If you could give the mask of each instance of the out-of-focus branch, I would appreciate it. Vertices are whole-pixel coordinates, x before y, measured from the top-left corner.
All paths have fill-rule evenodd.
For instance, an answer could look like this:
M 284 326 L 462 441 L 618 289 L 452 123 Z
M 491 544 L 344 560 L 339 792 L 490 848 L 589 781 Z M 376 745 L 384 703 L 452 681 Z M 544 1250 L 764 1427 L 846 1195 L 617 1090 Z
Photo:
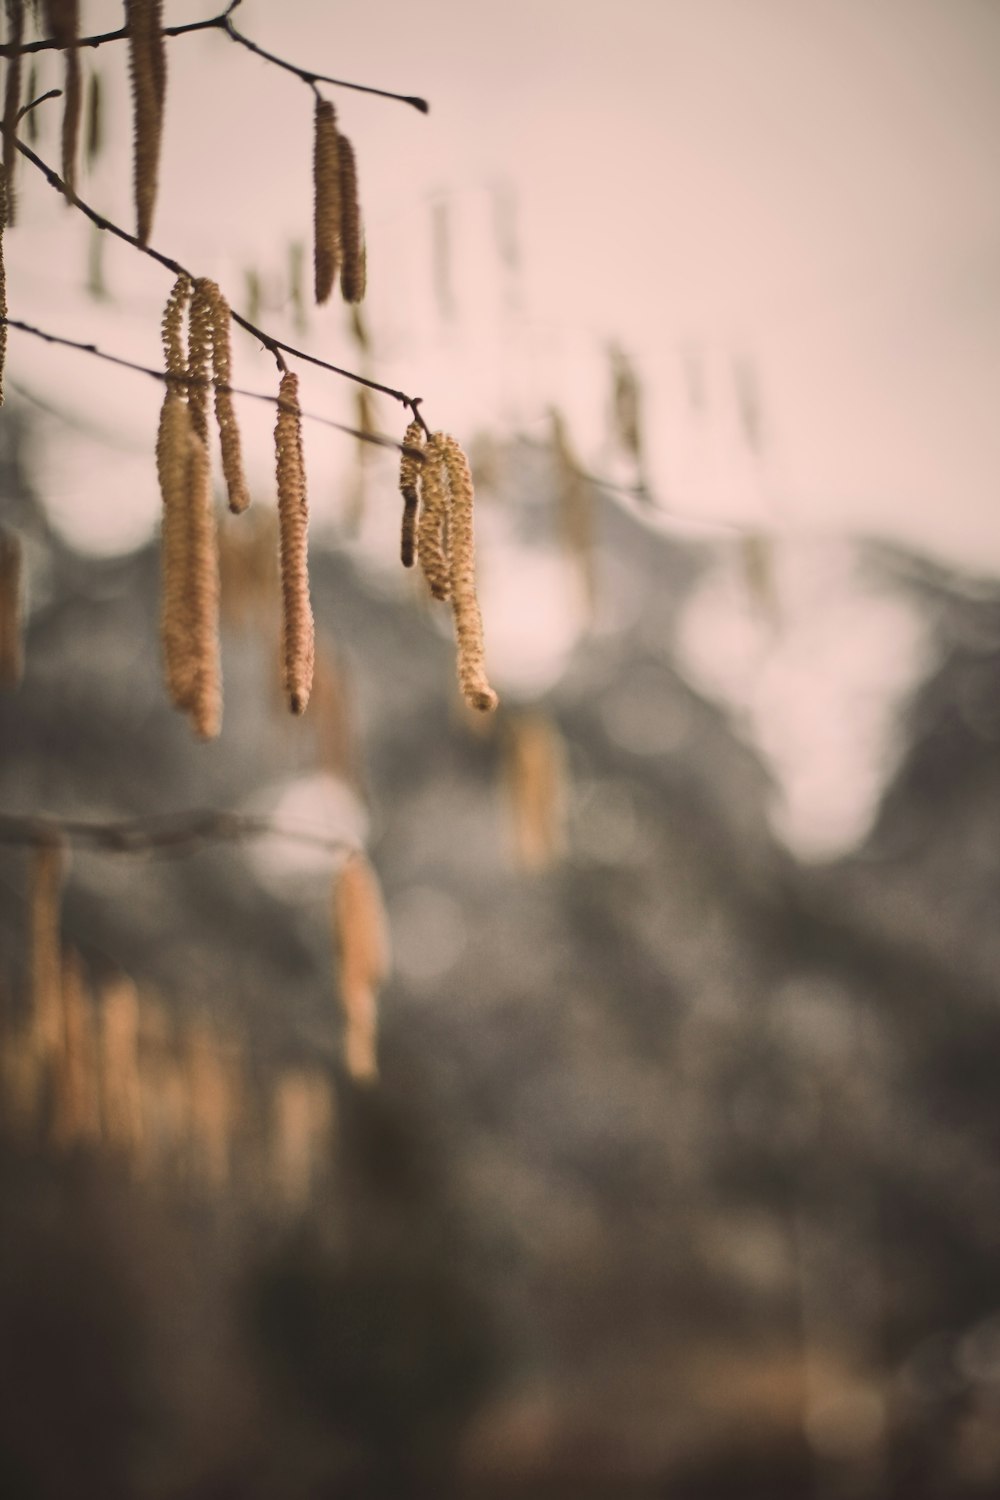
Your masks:
M 0 813 L 0 844 L 34 848 L 62 845 L 114 854 L 137 855 L 188 855 L 213 844 L 238 842 L 273 835 L 305 846 L 346 854 L 356 852 L 357 846 L 344 839 L 288 827 L 268 818 L 210 810 L 194 810 L 168 815 L 107 823 L 39 816 L 24 816 Z

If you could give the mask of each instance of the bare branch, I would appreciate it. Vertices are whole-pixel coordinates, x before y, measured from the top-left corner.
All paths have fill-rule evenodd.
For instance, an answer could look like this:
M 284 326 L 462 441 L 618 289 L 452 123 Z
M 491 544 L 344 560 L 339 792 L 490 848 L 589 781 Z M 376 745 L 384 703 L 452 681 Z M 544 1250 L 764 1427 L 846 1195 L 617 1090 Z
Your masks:
M 149 257 L 177 276 L 186 275 L 193 281 L 197 276 L 176 260 L 148 245 L 95 210 L 74 192 L 70 192 L 62 178 L 22 141 L 17 140 L 17 148 L 42 174 L 53 188 L 65 196 L 99 228 L 113 235 Z M 417 409 L 421 399 L 330 363 L 273 337 L 231 309 L 231 319 L 261 343 L 275 358 L 281 371 L 285 368 L 282 354 L 287 354 L 391 397 L 410 410 L 417 419 L 423 421 Z
M 46 342 L 85 353 L 109 363 L 144 374 L 163 383 L 170 383 L 174 378 L 166 372 L 101 350 L 96 345 L 75 340 L 43 330 L 22 320 L 0 317 L 0 324 L 38 338 Z M 419 461 L 423 459 L 422 451 L 384 435 L 360 429 L 317 414 L 302 412 L 303 419 L 327 426 L 375 446 L 396 450 Z M 265 402 L 283 410 L 281 399 L 270 394 L 251 391 L 208 379 L 196 381 L 185 375 L 183 385 L 199 384 L 238 396 Z
M 193 810 L 175 814 L 105 823 L 40 816 L 23 816 L 0 813 L 0 844 L 36 848 L 60 844 L 115 854 L 136 855 L 188 855 L 212 844 L 237 842 L 267 836 L 277 836 L 302 845 L 338 853 L 353 853 L 358 847 L 344 838 L 322 835 L 283 825 L 269 818 L 209 810 Z
M 425 114 L 429 112 L 428 101 L 418 96 L 411 96 L 320 74 L 301 67 L 266 50 L 238 30 L 231 21 L 232 5 L 226 11 L 206 19 L 161 28 L 163 37 L 174 37 L 209 30 L 221 30 L 234 42 L 265 61 L 296 76 L 310 87 L 322 83 L 404 103 Z M 103 45 L 128 39 L 128 29 L 124 27 L 111 32 L 76 38 L 71 43 L 52 37 L 39 39 L 26 43 L 0 43 L 0 57 L 10 58 L 52 50 L 65 51 L 85 48 L 96 49 Z

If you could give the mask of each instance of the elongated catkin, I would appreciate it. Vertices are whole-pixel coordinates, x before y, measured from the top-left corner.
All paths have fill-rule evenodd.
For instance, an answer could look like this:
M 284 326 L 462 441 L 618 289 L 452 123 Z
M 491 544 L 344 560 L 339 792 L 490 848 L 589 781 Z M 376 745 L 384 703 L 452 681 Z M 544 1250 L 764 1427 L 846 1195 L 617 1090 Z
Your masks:
M 338 959 L 339 988 L 345 1023 L 344 1048 L 348 1070 L 358 1081 L 373 1082 L 377 1076 L 377 992 L 388 975 L 389 965 L 387 926 L 380 889 L 374 870 L 362 854 L 354 854 L 347 860 L 335 882 L 333 902 L 333 930 Z
M 166 57 L 162 26 L 162 0 L 125 0 L 133 107 L 133 182 L 138 238 L 143 245 L 148 244 L 156 203 L 166 84 Z
M 170 389 L 179 389 L 178 383 L 186 376 L 186 358 L 182 338 L 183 317 L 192 293 L 192 282 L 183 274 L 176 280 L 166 303 L 161 323 L 161 336 L 167 374 L 172 377 Z
M 46 23 L 58 46 L 64 50 L 64 104 L 61 135 L 62 157 L 62 175 L 69 202 L 75 196 L 76 163 L 83 99 L 79 51 L 75 44 L 79 36 L 79 0 L 46 0 L 45 7 Z
M 188 403 L 176 388 L 168 387 L 161 413 L 156 449 L 157 468 L 163 506 L 161 528 L 161 641 L 167 687 L 174 705 L 187 711 L 193 701 L 195 673 L 188 588 L 190 539 L 187 518 L 187 496 L 186 492 L 189 446 L 193 433 Z
M 301 415 L 297 375 L 286 370 L 281 377 L 275 437 L 279 524 L 279 551 L 282 597 L 282 649 L 283 683 L 291 711 L 297 715 L 304 712 L 310 696 L 315 656 L 314 624 L 309 594 L 308 565 L 308 510 L 301 433 Z
M 399 486 L 404 502 L 401 529 L 401 560 L 404 567 L 410 568 L 414 565 L 415 554 L 419 472 L 422 465 L 413 453 L 404 452 L 401 456 L 399 474 Z M 403 440 L 404 447 L 414 449 L 422 449 L 424 435 L 421 423 L 415 419 L 407 427 Z
M 356 162 L 353 147 L 348 138 L 342 134 L 337 137 L 339 171 L 341 264 L 340 280 L 342 296 L 347 303 L 357 303 L 363 300 L 366 288 L 366 260 L 358 188 Z
M 215 393 L 215 412 L 219 432 L 223 471 L 226 482 L 229 507 L 233 513 L 241 513 L 250 505 L 250 497 L 244 474 L 239 431 L 231 392 L 228 388 L 231 382 L 230 311 L 228 303 L 217 285 L 209 282 L 212 312 L 212 364 Z
M 316 99 L 314 120 L 313 178 L 314 194 L 314 289 L 316 304 L 324 304 L 329 298 L 336 280 L 339 262 L 341 205 L 338 139 L 334 106 L 328 100 Z
M 451 591 L 450 566 L 448 559 L 448 518 L 449 494 L 441 447 L 437 440 L 440 435 L 436 433 L 428 443 L 425 451 L 427 456 L 420 473 L 420 512 L 417 536 L 417 552 L 420 565 L 432 596 L 441 601 L 448 600 Z
M 187 586 L 189 600 L 193 670 L 190 716 L 195 731 L 203 740 L 217 736 L 221 727 L 222 691 L 219 632 L 219 572 L 217 524 L 213 500 L 209 456 L 206 443 L 193 432 L 188 437 L 185 480 L 187 511 L 189 572 Z
M 452 436 L 436 433 L 431 442 L 442 455 L 450 493 L 449 534 L 450 589 L 456 630 L 459 680 L 464 697 L 471 707 L 487 712 L 497 708 L 498 698 L 486 677 L 482 620 L 476 591 L 473 516 L 474 493 L 471 473 L 467 458 L 458 442 Z
M 188 383 L 188 400 L 194 432 L 204 443 L 208 443 L 208 405 L 214 329 L 214 297 L 215 283 L 205 278 L 197 278 L 194 282 L 189 314 L 187 371 Z
M 100 156 L 104 142 L 103 119 L 103 99 L 100 75 L 94 71 L 89 78 L 87 101 L 85 149 L 85 159 L 88 169 L 92 170 Z
M 22 57 L 16 50 L 7 59 L 5 82 L 3 119 L 3 164 L 6 176 L 7 201 L 5 219 L 8 224 L 14 224 L 15 181 L 18 153 L 15 143 L 22 89 Z M 7 19 L 7 41 L 15 50 L 23 44 L 25 15 L 24 0 L 6 0 L 5 7 Z

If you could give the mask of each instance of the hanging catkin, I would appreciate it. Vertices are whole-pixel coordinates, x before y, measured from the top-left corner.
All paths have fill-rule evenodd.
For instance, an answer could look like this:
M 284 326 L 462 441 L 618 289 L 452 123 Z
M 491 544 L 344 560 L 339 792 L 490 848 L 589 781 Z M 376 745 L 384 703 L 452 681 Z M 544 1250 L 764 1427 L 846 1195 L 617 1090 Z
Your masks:
M 337 276 L 339 258 L 341 209 L 339 151 L 334 106 L 330 101 L 317 98 L 315 107 L 313 165 L 314 207 L 314 288 L 316 304 L 323 304 L 329 299 Z
M 176 280 L 166 303 L 161 323 L 161 336 L 167 374 L 173 377 L 169 389 L 179 390 L 177 383 L 186 376 L 186 362 L 182 338 L 183 317 L 192 292 L 192 284 L 187 275 L 182 274 Z
M 366 262 L 354 150 L 348 138 L 342 134 L 337 136 L 339 173 L 341 264 L 341 290 L 344 300 L 349 303 L 358 303 L 364 299 L 366 287 Z
M 508 727 L 504 768 L 504 779 L 510 815 L 514 854 L 519 867 L 527 871 L 542 871 L 554 865 L 563 852 L 565 835 L 565 752 L 558 730 L 553 722 L 539 713 L 515 717 Z
M 122 975 L 102 986 L 99 1033 L 99 1059 L 101 1114 L 106 1143 L 112 1149 L 134 1159 L 142 1147 L 143 1126 L 138 1048 L 140 1007 L 136 988 L 128 976 Z
M 14 533 L 0 530 L 0 687 L 14 687 L 20 682 L 23 670 L 22 620 L 22 556 L 20 540 Z
M 185 480 L 187 510 L 189 573 L 187 587 L 189 598 L 193 676 L 190 716 L 195 731 L 203 740 L 217 736 L 221 727 L 222 693 L 219 633 L 219 572 L 217 524 L 213 502 L 208 448 L 203 440 L 192 431 L 188 438 Z
M 15 175 L 18 154 L 15 143 L 21 99 L 22 61 L 20 53 L 15 50 L 8 58 L 6 67 L 3 120 L 3 164 L 6 176 L 7 203 L 4 218 L 11 225 L 14 219 Z M 24 0 L 6 0 L 7 40 L 12 49 L 20 48 L 23 42 L 25 14 Z
M 283 685 L 292 713 L 298 715 L 305 711 L 311 690 L 315 651 L 313 618 L 309 594 L 307 537 L 308 514 L 301 434 L 301 416 L 297 375 L 286 370 L 281 377 L 279 392 L 279 409 L 275 432 L 279 525 L 279 550 L 282 596 L 282 647 Z
M 231 391 L 227 388 L 231 383 L 230 308 L 219 287 L 213 282 L 207 282 L 212 312 L 212 365 L 215 390 L 215 411 L 219 432 L 223 471 L 226 482 L 229 507 L 237 515 L 248 508 L 250 500 L 243 469 L 240 438 Z
M 498 698 L 486 677 L 482 621 L 476 591 L 473 516 L 474 493 L 470 468 L 465 454 L 456 440 L 448 435 L 436 433 L 430 443 L 441 454 L 450 492 L 449 537 L 450 588 L 456 631 L 459 681 L 464 697 L 471 707 L 487 712 L 497 708 Z
M 161 411 L 156 452 L 158 475 L 163 505 L 161 531 L 161 638 L 167 687 L 174 705 L 186 711 L 193 701 L 195 669 L 192 641 L 188 583 L 190 572 L 190 538 L 187 521 L 187 456 L 193 433 L 188 405 L 178 390 L 169 387 Z
M 449 495 L 441 448 L 438 440 L 440 433 L 431 438 L 425 451 L 427 456 L 420 472 L 420 513 L 417 537 L 417 550 L 419 562 L 432 596 L 443 601 L 450 597 L 450 567 L 448 557 L 448 517 Z
M 61 136 L 62 154 L 62 175 L 69 202 L 75 197 L 76 166 L 83 98 L 79 51 L 76 45 L 79 35 L 79 0 L 46 0 L 45 7 L 46 23 L 59 48 L 64 51 L 64 105 Z
M 208 414 L 210 375 L 213 346 L 214 322 L 213 291 L 219 291 L 215 284 L 206 278 L 199 278 L 194 281 L 189 315 L 187 371 L 188 383 L 188 401 L 194 431 L 204 444 L 208 443 Z
M 133 179 L 138 239 L 144 245 L 148 244 L 156 202 L 166 83 L 166 57 L 162 26 L 162 0 L 125 0 L 133 106 Z
M 189 538 L 186 517 L 187 499 L 185 489 L 189 440 L 192 434 L 191 417 L 184 391 L 187 369 L 182 337 L 183 318 L 193 290 L 189 278 L 183 274 L 177 279 L 168 298 L 160 326 L 168 384 L 161 412 L 156 448 L 157 471 L 163 507 L 161 531 L 161 639 L 166 680 L 171 699 L 178 708 L 187 709 L 192 701 L 194 673 L 188 598 Z
M 414 452 L 404 452 L 401 457 L 399 473 L 399 486 L 404 502 L 401 530 L 401 560 L 404 567 L 411 568 L 414 563 L 415 552 L 419 473 L 421 465 Z M 423 427 L 415 418 L 407 427 L 403 440 L 404 448 L 423 450 Z
M 100 75 L 94 71 L 89 78 L 87 101 L 85 146 L 85 159 L 88 170 L 92 170 L 100 156 L 104 143 L 103 120 L 103 101 Z
M 345 1058 L 349 1072 L 359 1081 L 373 1081 L 377 1076 L 376 1042 L 378 990 L 388 975 L 389 964 L 387 926 L 380 889 L 374 870 L 361 853 L 349 857 L 335 881 L 333 901 L 333 931 L 338 960 L 339 989 L 345 1022 Z

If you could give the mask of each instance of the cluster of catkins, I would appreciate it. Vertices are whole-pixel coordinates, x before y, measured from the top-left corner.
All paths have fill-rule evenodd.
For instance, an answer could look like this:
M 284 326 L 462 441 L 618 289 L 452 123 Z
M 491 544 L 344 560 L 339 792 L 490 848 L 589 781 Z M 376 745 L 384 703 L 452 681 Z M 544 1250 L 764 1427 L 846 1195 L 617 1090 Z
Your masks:
M 228 384 L 230 370 L 229 309 L 218 286 L 208 279 L 177 278 L 166 305 L 161 326 L 167 378 L 156 446 L 157 469 L 163 505 L 162 530 L 162 600 L 161 629 L 167 685 L 174 704 L 189 715 L 196 732 L 205 739 L 217 734 L 221 725 L 221 675 L 218 630 L 219 592 L 218 544 L 209 455 L 208 398 L 211 385 L 215 384 L 215 407 L 231 509 L 244 510 L 250 501 L 242 469 L 239 439 Z M 182 337 L 185 312 L 187 316 L 187 347 Z
M 363 300 L 366 287 L 366 256 L 359 202 L 355 155 L 350 140 L 337 129 L 335 110 L 331 102 L 317 97 L 314 118 L 313 182 L 314 186 L 314 291 L 316 303 L 321 305 L 328 301 L 339 273 L 342 296 L 347 303 L 356 304 Z
M 484 712 L 495 709 L 499 700 L 486 677 L 482 622 L 476 591 L 473 516 L 474 491 L 468 460 L 456 439 L 442 432 L 432 433 L 424 443 L 424 427 L 415 419 L 406 429 L 399 484 L 404 500 L 400 557 L 405 567 L 412 567 L 416 556 L 433 598 L 452 603 L 456 631 L 458 678 L 463 695 L 471 707 Z

